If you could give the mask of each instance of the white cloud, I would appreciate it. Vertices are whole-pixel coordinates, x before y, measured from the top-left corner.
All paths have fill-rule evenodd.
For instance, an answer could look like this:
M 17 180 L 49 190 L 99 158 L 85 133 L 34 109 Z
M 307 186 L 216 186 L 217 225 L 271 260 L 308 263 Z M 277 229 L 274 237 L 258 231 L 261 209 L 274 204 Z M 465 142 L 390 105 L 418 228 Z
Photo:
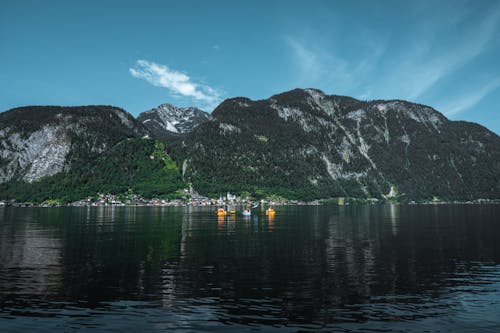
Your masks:
M 165 65 L 159 64 L 145 60 L 138 60 L 135 67 L 129 69 L 132 76 L 146 81 L 155 86 L 165 88 L 175 97 L 183 97 L 191 99 L 194 104 L 198 104 L 201 108 L 212 109 L 221 101 L 222 92 L 203 84 L 193 82 L 187 74 L 171 69 Z
M 480 102 L 484 98 L 491 93 L 500 87 L 500 78 L 497 78 L 476 90 L 469 93 L 463 95 L 459 98 L 446 105 L 439 107 L 439 109 L 443 111 L 446 116 L 451 117 L 462 113 L 471 108 Z

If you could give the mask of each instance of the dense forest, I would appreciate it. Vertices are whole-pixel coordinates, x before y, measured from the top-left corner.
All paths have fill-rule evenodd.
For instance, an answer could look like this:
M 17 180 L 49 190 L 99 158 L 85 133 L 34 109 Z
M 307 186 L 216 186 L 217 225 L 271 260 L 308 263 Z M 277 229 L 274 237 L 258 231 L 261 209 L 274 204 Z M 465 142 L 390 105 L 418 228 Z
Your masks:
M 75 201 L 90 196 L 95 196 L 99 193 L 121 194 L 131 192 L 147 198 L 157 197 L 168 198 L 180 197 L 180 192 L 186 185 L 182 180 L 178 167 L 170 158 L 163 143 L 150 139 L 128 139 L 122 141 L 98 158 L 68 172 L 62 172 L 52 176 L 43 178 L 38 181 L 30 183 L 17 181 L 0 185 L 0 199 L 14 199 L 21 201 L 41 202 L 50 199 L 65 202 Z

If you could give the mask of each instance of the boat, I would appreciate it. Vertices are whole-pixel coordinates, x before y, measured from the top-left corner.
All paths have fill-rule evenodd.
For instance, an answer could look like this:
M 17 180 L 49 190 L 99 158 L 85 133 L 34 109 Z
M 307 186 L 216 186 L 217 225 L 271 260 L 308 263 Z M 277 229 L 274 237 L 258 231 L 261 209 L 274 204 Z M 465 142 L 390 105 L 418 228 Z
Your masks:
M 251 212 L 250 209 L 245 209 L 242 213 L 243 216 L 251 216 Z
M 221 208 L 220 207 L 217 211 L 217 215 L 220 216 L 224 216 L 228 214 L 228 213 L 225 209 Z
M 269 207 L 265 212 L 266 215 L 275 215 L 276 212 L 275 211 L 272 207 Z

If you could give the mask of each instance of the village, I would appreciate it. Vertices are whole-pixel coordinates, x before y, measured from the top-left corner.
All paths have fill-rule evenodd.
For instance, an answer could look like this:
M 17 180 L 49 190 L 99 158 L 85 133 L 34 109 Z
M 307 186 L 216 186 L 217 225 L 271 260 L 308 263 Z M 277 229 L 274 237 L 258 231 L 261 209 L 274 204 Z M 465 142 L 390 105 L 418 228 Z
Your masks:
M 412 205 L 421 204 L 499 204 L 500 200 L 486 199 L 478 199 L 467 201 L 452 201 L 440 200 L 435 197 L 432 200 L 400 202 L 396 200 L 388 201 L 375 198 L 366 198 L 362 199 L 341 197 L 308 201 L 292 200 L 277 196 L 271 196 L 260 200 L 250 197 L 240 197 L 228 192 L 224 195 L 220 195 L 218 199 L 206 197 L 195 192 L 191 189 L 185 189 L 182 198 L 178 199 L 153 198 L 149 199 L 133 193 L 117 195 L 108 193 L 106 194 L 100 193 L 96 196 L 87 198 L 72 202 L 66 203 L 56 200 L 48 200 L 40 203 L 26 202 L 19 202 L 12 200 L 0 200 L 0 207 L 10 206 L 17 207 L 55 207 L 68 206 L 72 207 L 113 206 L 143 206 L 148 207 L 159 206 L 164 207 L 181 206 L 202 207 L 240 206 L 238 207 L 252 206 L 259 204 L 265 206 L 269 206 L 336 205 L 342 206 L 353 204 L 381 204 L 386 203 L 399 204 L 404 203 Z
M 185 189 L 183 199 L 144 198 L 137 194 L 129 193 L 124 195 L 106 194 L 101 193 L 94 197 L 88 197 L 84 199 L 68 203 L 63 203 L 56 200 L 48 200 L 38 204 L 30 202 L 4 201 L 0 201 L 0 207 L 4 206 L 25 207 L 52 207 L 69 206 L 76 207 L 99 206 L 193 206 L 197 207 L 210 206 L 251 206 L 257 204 L 278 206 L 289 205 L 320 205 L 321 201 L 317 200 L 313 201 L 290 200 L 275 196 L 266 199 L 256 200 L 250 197 L 239 197 L 228 192 L 224 195 L 221 195 L 218 199 L 210 198 L 200 195 L 190 189 L 190 190 Z

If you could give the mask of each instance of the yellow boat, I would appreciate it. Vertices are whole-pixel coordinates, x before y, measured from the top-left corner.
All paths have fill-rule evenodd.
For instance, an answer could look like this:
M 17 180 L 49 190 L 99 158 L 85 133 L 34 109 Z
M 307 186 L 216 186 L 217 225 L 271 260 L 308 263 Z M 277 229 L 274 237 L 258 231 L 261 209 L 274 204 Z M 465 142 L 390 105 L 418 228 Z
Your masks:
M 222 208 L 219 208 L 217 211 L 217 215 L 220 216 L 224 216 L 228 214 L 228 212 Z
M 270 208 L 265 211 L 266 215 L 275 215 L 275 213 L 276 213 L 274 209 Z

